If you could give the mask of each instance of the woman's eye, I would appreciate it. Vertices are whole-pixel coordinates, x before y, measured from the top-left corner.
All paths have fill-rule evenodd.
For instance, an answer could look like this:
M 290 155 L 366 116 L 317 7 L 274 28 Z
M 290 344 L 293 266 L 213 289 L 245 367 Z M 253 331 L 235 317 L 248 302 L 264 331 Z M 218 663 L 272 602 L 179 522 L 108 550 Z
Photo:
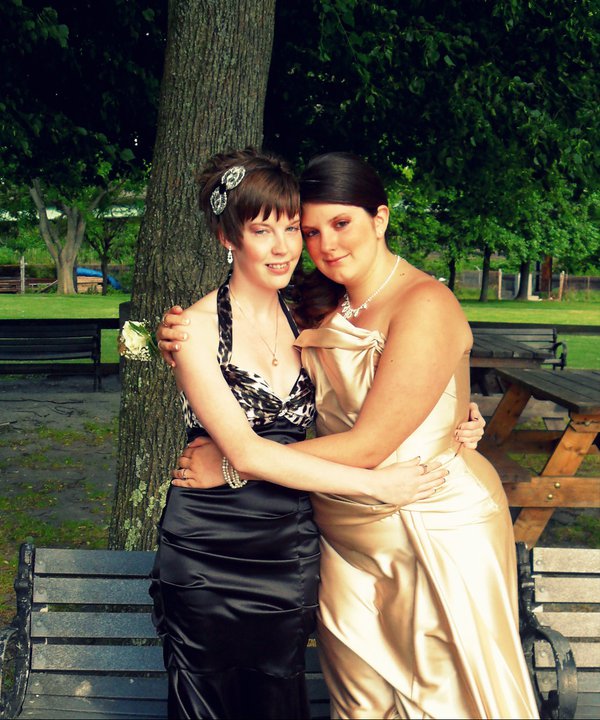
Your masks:
M 310 238 L 314 237 L 317 233 L 317 231 L 315 230 L 304 230 L 303 232 L 303 236 L 306 238 Z
M 349 223 L 349 221 L 345 220 L 340 220 L 336 223 L 336 227 L 341 228 L 342 228 L 346 227 Z
M 295 233 L 299 231 L 299 227 L 297 226 L 290 226 L 287 228 L 287 232 L 290 232 Z

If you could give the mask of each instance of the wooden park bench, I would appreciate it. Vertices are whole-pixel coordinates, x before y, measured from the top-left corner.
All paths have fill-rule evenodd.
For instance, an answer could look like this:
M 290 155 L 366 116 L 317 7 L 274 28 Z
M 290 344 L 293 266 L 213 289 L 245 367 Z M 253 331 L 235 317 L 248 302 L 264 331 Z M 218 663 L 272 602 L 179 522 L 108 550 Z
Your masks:
M 501 338 L 505 338 L 533 349 L 542 354 L 541 364 L 561 369 L 566 366 L 567 358 L 567 347 L 565 342 L 558 340 L 558 333 L 556 327 L 548 325 L 498 323 L 480 322 L 472 322 L 471 324 L 474 336 L 478 342 L 482 343 L 486 341 L 492 343 Z
M 0 629 L 0 718 L 82 718 L 165 718 L 167 684 L 160 645 L 150 618 L 149 575 L 154 553 L 149 552 L 49 549 L 23 544 L 21 548 L 16 585 L 17 613 L 9 628 Z M 599 644 L 600 550 L 534 549 L 531 553 L 521 543 L 517 547 L 520 591 L 519 595 L 522 641 L 543 718 L 597 718 L 600 695 Z M 306 656 L 307 674 L 312 719 L 329 718 L 329 702 L 314 643 L 310 641 Z
M 517 545 L 519 570 L 521 634 L 527 662 L 535 682 L 535 689 L 542 698 L 542 717 L 595 719 L 600 717 L 600 549 L 547 548 L 535 547 L 529 552 L 523 543 Z
M 51 549 L 21 545 L 16 583 L 17 613 L 10 627 L 0 630 L 0 718 L 39 718 L 44 720 L 138 718 L 166 718 L 167 683 L 161 647 L 151 620 L 151 603 L 148 576 L 155 556 L 153 552 Z M 312 718 L 324 720 L 329 717 L 329 699 L 319 666 L 315 641 L 310 641 L 306 653 L 307 678 Z
M 45 319 L 35 319 L 21 320 L 9 319 L 0 321 L 0 374 L 94 374 L 94 391 L 101 386 L 101 325 L 93 320 L 69 319 L 65 320 Z M 72 360 L 87 360 L 92 362 L 84 363 L 65 363 Z

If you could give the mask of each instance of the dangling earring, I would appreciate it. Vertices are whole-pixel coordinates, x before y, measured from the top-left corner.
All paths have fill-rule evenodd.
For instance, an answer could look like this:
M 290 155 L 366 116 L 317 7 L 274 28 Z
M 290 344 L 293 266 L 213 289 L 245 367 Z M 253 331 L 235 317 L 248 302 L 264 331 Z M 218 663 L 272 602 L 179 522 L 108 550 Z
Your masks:
M 231 245 L 228 246 L 227 261 L 230 266 L 233 262 L 233 256 L 232 252 Z

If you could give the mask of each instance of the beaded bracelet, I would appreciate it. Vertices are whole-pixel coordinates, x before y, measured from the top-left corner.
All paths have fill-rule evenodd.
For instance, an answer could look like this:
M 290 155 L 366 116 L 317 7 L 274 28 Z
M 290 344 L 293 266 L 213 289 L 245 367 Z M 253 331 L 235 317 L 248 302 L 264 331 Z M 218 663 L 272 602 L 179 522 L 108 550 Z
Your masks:
M 241 479 L 238 472 L 231 465 L 227 458 L 223 455 L 222 462 L 222 474 L 227 484 L 234 489 L 239 489 L 243 487 L 247 484 L 247 480 Z

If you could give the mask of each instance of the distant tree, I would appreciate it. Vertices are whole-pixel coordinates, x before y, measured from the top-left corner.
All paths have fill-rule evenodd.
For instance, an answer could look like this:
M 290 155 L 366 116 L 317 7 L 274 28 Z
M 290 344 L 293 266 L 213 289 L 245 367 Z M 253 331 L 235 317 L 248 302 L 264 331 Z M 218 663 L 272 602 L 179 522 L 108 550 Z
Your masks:
M 85 238 L 89 246 L 94 250 L 100 261 L 102 275 L 102 294 L 106 295 L 109 287 L 108 266 L 110 262 L 120 262 L 124 256 L 130 257 L 135 255 L 135 247 L 144 205 L 142 197 L 144 189 L 141 183 L 126 183 L 119 188 L 117 192 L 106 195 L 94 214 L 87 223 L 86 234 Z
M 0 19 L 0 175 L 16 187 L 27 188 L 38 214 L 40 231 L 57 268 L 58 292 L 74 293 L 73 266 L 83 239 L 87 221 L 109 189 L 126 174 L 141 172 L 150 153 L 155 130 L 156 107 L 165 35 L 165 12 L 157 0 L 140 3 L 124 0 L 106 0 L 101 3 L 79 0 L 67 3 L 56 0 L 10 0 L 2 4 Z M 50 207 L 62 213 L 57 223 L 51 220 L 47 212 Z
M 131 304 L 131 318 L 148 320 L 154 327 L 164 310 L 176 302 L 187 305 L 218 284 L 224 276 L 226 265 L 223 249 L 209 235 L 198 211 L 196 174 L 210 155 L 228 148 L 261 145 L 264 103 L 273 36 L 275 0 L 171 0 L 169 7 L 169 29 L 152 171 L 147 193 L 146 208 L 139 237 Z M 170 478 L 170 471 L 183 445 L 181 414 L 170 372 L 164 363 L 126 361 L 122 378 L 117 485 L 109 538 L 112 547 L 147 548 L 154 546 L 156 525 Z

